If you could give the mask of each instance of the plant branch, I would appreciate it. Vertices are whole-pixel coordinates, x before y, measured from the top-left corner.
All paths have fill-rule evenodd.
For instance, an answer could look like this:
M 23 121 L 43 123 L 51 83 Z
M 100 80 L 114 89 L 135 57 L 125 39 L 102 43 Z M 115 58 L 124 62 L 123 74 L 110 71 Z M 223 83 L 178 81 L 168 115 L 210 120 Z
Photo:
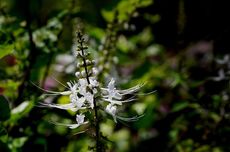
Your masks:
M 101 152 L 102 150 L 100 143 L 100 133 L 99 126 L 98 111 L 96 101 L 94 96 L 93 100 L 94 110 L 94 122 L 96 138 L 96 150 L 97 152 Z M 79 31 L 78 35 L 80 46 L 80 48 L 82 55 L 81 55 L 83 62 L 84 69 L 86 74 L 86 78 L 88 83 L 88 85 L 90 85 L 89 74 L 87 67 L 86 59 L 85 58 L 83 42 L 84 42 L 83 35 L 79 34 L 81 33 Z M 93 94 L 93 91 L 90 89 L 91 94 Z
M 23 98 L 23 93 L 27 85 L 27 83 L 29 80 L 31 73 L 32 66 L 33 66 L 36 61 L 37 53 L 36 47 L 34 42 L 33 39 L 32 33 L 33 33 L 32 29 L 31 28 L 31 21 L 32 23 L 29 9 L 29 0 L 28 2 L 27 9 L 25 10 L 25 14 L 27 14 L 26 19 L 27 24 L 26 25 L 26 29 L 28 33 L 29 37 L 29 41 L 30 49 L 28 57 L 29 63 L 29 64 L 25 69 L 25 71 L 22 82 L 18 88 L 18 96 L 16 100 L 15 99 L 15 103 L 16 105 L 20 104 L 20 103 Z

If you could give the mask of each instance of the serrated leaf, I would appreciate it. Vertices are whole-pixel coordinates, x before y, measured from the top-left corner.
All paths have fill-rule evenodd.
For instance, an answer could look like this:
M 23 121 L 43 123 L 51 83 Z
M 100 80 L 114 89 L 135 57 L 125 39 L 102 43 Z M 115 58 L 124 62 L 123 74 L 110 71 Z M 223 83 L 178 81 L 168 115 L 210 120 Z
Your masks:
M 7 100 L 4 96 L 1 95 L 0 98 L 0 121 L 4 121 L 8 119 L 9 119 L 10 115 L 10 111 L 9 104 Z

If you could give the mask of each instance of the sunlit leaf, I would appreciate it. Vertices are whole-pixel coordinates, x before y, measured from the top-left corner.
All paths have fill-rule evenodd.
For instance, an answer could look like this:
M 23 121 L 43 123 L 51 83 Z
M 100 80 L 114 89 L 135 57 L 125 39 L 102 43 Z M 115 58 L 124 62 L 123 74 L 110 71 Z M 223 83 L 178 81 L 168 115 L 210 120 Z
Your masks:
M 4 45 L 0 45 L 0 58 L 1 58 L 11 53 L 12 53 L 14 47 L 11 43 L 11 45 L 3 44 Z
M 153 0 L 140 0 L 140 5 L 143 7 L 151 5 L 153 2 Z
M 31 101 L 25 101 L 23 102 L 19 105 L 13 109 L 12 108 L 11 115 L 11 119 L 9 120 L 13 121 L 17 121 L 19 119 L 23 118 L 23 116 L 27 115 L 29 113 L 33 106 L 33 102 Z
M 0 58 L 1 58 L 11 53 L 12 53 L 14 46 L 11 41 L 10 38 L 11 37 L 7 34 L 1 31 L 0 32 Z
M 18 149 L 22 147 L 25 143 L 27 141 L 28 137 L 22 137 L 18 138 L 14 138 L 11 146 L 13 150 L 14 149 Z
M 112 11 L 102 10 L 101 13 L 104 18 L 107 22 L 112 22 L 114 18 L 114 12 Z

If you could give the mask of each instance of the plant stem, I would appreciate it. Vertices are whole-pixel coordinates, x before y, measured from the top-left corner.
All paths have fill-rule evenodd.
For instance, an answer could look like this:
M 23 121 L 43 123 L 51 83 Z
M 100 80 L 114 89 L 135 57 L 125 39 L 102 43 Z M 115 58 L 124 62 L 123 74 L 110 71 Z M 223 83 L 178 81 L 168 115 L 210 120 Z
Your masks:
M 94 110 L 94 124 L 95 128 L 96 142 L 96 152 L 101 152 L 100 139 L 99 123 L 98 114 L 97 110 L 98 112 L 96 101 L 94 96 L 93 100 Z M 81 34 L 79 33 L 78 37 L 79 37 L 80 48 L 82 55 L 81 55 L 83 62 L 84 69 L 86 74 L 86 78 L 88 83 L 88 85 L 90 85 L 89 74 L 87 67 L 86 60 L 84 56 L 85 56 L 84 54 L 84 50 L 83 41 L 84 41 Z M 93 94 L 93 92 L 90 88 L 90 93 Z
M 23 94 L 28 84 L 29 78 L 30 80 L 31 71 L 35 62 L 36 62 L 37 54 L 38 54 L 37 49 L 34 42 L 32 34 L 33 34 L 32 28 L 31 27 L 32 21 L 29 8 L 29 1 L 28 1 L 26 9 L 25 8 L 25 13 L 27 14 L 26 18 L 27 24 L 25 28 L 26 28 L 29 38 L 29 45 L 30 49 L 28 57 L 29 64 L 25 69 L 22 82 L 21 83 L 18 88 L 18 96 L 15 101 L 15 105 L 19 105 L 23 100 Z

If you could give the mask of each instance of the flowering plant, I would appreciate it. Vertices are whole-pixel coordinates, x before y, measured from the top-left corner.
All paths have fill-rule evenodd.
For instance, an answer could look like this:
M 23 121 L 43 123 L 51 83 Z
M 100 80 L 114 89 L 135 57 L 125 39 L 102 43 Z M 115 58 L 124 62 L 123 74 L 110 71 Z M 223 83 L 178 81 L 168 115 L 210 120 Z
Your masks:
M 78 60 L 77 66 L 78 70 L 75 74 L 77 80 L 67 82 L 67 85 L 62 84 L 67 90 L 60 92 L 51 91 L 42 89 L 49 95 L 58 95 L 69 96 L 69 103 L 65 104 L 43 103 L 45 102 L 39 103 L 44 107 L 56 108 L 66 110 L 72 111 L 76 113 L 76 122 L 71 124 L 64 124 L 56 123 L 58 124 L 66 126 L 70 128 L 70 129 L 74 129 L 82 125 L 90 123 L 90 120 L 87 120 L 85 113 L 89 111 L 94 117 L 93 123 L 95 127 L 96 143 L 96 147 L 97 151 L 101 151 L 102 148 L 100 142 L 99 119 L 99 110 L 101 109 L 108 114 L 112 116 L 113 120 L 117 123 L 117 120 L 128 121 L 134 121 L 141 117 L 140 116 L 136 116 L 129 118 L 119 116 L 117 112 L 117 108 L 127 102 L 135 101 L 135 93 L 139 91 L 143 84 L 139 84 L 131 88 L 123 90 L 120 90 L 115 87 L 115 79 L 111 78 L 107 86 L 103 88 L 97 78 L 98 74 L 98 71 L 95 65 L 96 65 L 95 61 L 90 59 L 89 54 L 87 50 L 87 46 L 85 45 L 85 41 L 82 34 L 79 31 L 77 34 L 77 39 L 78 44 L 76 50 L 74 51 L 74 55 Z M 132 96 L 128 98 L 127 96 Z

